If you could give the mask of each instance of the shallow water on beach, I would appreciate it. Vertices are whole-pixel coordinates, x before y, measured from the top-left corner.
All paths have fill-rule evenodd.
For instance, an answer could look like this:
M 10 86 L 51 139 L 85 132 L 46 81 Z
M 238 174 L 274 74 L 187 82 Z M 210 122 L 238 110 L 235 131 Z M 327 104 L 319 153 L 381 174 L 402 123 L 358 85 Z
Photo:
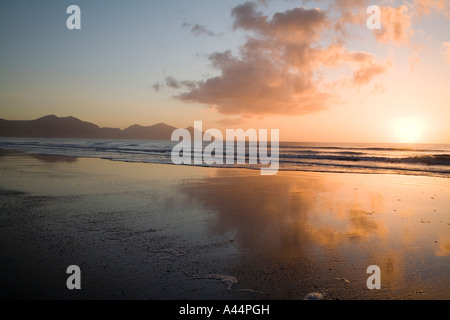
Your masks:
M 279 170 L 284 171 L 328 172 L 343 173 L 370 173 L 417 175 L 443 177 L 450 178 L 450 144 L 432 144 L 336 143 L 280 142 L 279 147 Z M 40 155 L 53 155 L 79 157 L 98 158 L 124 162 L 134 162 L 168 164 L 172 164 L 172 149 L 179 142 L 163 141 L 129 140 L 61 139 L 27 138 L 8 138 L 0 137 L 0 149 L 11 150 L 19 150 Z M 252 169 L 259 169 L 266 166 L 261 164 L 260 158 L 257 164 L 250 165 L 248 160 L 249 154 L 249 144 L 243 147 L 236 144 L 236 154 L 241 151 L 246 164 L 238 165 L 236 160 L 234 164 L 214 165 L 216 167 L 242 167 Z M 203 150 L 210 143 L 206 142 L 197 146 L 193 143 L 191 157 L 201 157 Z M 258 152 L 258 145 L 254 143 L 250 145 Z M 226 151 L 223 155 L 225 164 Z M 268 154 L 271 154 L 270 143 Z M 272 161 L 270 156 L 267 161 Z

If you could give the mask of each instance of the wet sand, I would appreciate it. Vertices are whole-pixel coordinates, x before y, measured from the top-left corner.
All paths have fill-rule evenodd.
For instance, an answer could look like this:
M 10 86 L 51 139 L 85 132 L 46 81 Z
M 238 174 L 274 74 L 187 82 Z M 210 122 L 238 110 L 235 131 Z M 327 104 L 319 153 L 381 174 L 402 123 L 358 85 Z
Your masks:
M 280 172 L 275 176 L 260 176 L 258 171 L 115 162 L 105 160 L 33 155 L 17 152 L 0 151 L 0 298 L 81 299 L 301 299 L 313 292 L 321 293 L 325 299 L 450 299 L 450 186 L 448 179 L 416 176 Z M 66 268 L 70 265 L 80 265 L 82 275 L 81 290 L 71 291 L 66 288 Z M 381 270 L 381 290 L 368 290 L 366 268 L 377 264 Z

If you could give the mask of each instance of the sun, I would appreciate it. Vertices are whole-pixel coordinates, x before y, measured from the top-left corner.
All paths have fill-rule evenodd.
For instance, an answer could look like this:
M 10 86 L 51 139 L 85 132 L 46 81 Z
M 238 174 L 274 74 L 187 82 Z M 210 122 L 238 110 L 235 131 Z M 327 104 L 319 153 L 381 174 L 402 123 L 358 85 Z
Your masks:
M 397 119 L 394 124 L 394 131 L 398 142 L 405 143 L 416 143 L 421 138 L 423 130 L 424 125 L 423 120 L 418 117 L 414 117 L 405 117 Z

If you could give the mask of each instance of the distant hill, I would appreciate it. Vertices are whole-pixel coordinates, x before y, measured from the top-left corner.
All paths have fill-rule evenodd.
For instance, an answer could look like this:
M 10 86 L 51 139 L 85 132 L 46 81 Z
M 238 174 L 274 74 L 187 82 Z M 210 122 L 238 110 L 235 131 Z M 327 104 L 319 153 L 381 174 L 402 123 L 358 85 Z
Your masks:
M 150 126 L 142 126 L 135 124 L 123 130 L 116 128 L 102 128 L 95 124 L 83 121 L 71 116 L 67 117 L 58 117 L 54 115 L 48 115 L 35 120 L 11 120 L 0 119 L 0 137 L 28 137 L 51 138 L 74 138 L 97 139 L 119 139 L 142 140 L 170 140 L 173 131 L 178 128 L 162 123 L 160 123 Z M 187 128 L 193 137 L 193 127 Z

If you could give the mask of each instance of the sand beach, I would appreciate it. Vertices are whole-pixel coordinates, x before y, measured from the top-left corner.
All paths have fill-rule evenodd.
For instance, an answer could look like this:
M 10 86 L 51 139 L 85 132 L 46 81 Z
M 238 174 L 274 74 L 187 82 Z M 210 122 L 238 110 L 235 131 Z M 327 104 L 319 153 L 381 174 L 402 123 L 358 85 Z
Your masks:
M 240 299 L 261 300 L 270 299 L 299 300 L 313 292 L 321 293 L 325 299 L 450 299 L 450 186 L 446 178 L 401 175 L 294 172 L 280 172 L 275 176 L 261 176 L 257 170 L 213 168 L 118 162 L 100 159 L 34 155 L 15 151 L 2 151 L 0 158 L 0 284 L 0 297 L 4 299 L 19 298 L 48 299 Z M 67 290 L 66 285 L 66 267 L 77 264 L 81 270 L 81 290 Z M 381 290 L 368 290 L 366 283 L 368 276 L 366 270 L 369 265 L 379 265 L 381 272 Z

